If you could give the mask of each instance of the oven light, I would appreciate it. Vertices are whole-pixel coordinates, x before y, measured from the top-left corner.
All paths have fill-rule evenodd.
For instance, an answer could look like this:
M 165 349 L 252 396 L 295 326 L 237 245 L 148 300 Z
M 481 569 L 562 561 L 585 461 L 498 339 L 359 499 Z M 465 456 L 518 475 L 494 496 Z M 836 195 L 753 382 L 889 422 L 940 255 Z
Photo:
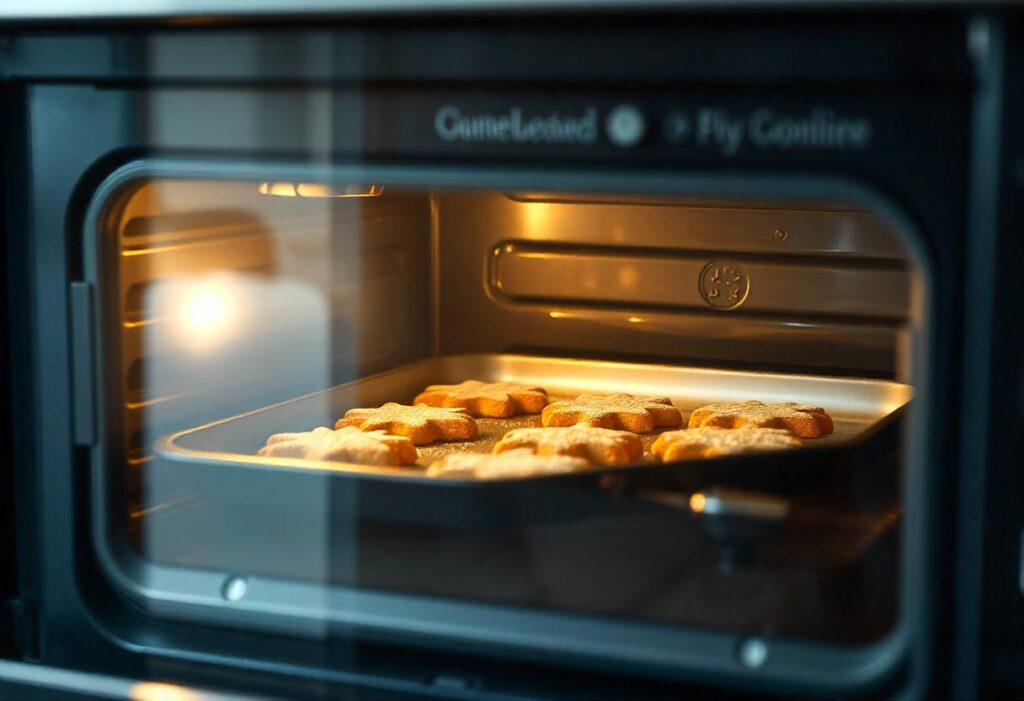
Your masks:
M 131 685 L 128 698 L 134 701 L 199 701 L 205 696 L 184 687 L 172 684 L 156 682 L 142 682 Z
M 193 289 L 185 291 L 177 305 L 176 324 L 179 336 L 185 344 L 197 350 L 208 348 L 218 343 L 229 335 L 237 314 L 235 301 L 236 295 L 232 294 L 231 286 L 222 281 L 214 282 L 201 282 Z
M 563 318 L 567 318 L 570 316 L 568 313 L 559 311 L 549 311 L 549 317 L 557 319 Z
M 201 290 L 193 296 L 187 305 L 186 312 L 189 325 L 197 331 L 205 331 L 221 325 L 227 316 L 227 303 L 223 295 L 216 291 L 210 290 Z
M 379 185 L 346 185 L 315 183 L 269 182 L 261 182 L 258 186 L 258 191 L 265 195 L 285 197 L 314 198 L 355 198 L 378 197 L 384 189 Z
M 645 321 L 644 317 L 634 316 L 628 317 L 628 322 L 636 324 L 644 323 Z

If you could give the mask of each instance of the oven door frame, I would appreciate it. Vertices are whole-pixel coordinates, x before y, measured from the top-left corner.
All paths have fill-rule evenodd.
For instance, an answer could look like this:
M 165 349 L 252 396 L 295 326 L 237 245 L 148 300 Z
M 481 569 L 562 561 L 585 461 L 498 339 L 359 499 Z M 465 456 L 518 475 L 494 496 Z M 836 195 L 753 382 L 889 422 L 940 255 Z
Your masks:
M 71 293 L 74 346 L 76 432 L 90 448 L 92 484 L 92 541 L 103 572 L 119 593 L 159 618 L 301 636 L 357 635 L 471 651 L 484 644 L 500 654 L 537 662 L 551 661 L 553 654 L 566 664 L 689 680 L 714 681 L 733 686 L 812 694 L 868 692 L 889 683 L 910 664 L 927 666 L 931 658 L 933 585 L 928 573 L 932 571 L 934 500 L 925 467 L 939 459 L 933 440 L 939 419 L 928 398 L 936 366 L 928 363 L 935 342 L 934 275 L 931 256 L 920 228 L 895 201 L 876 188 L 840 175 L 798 174 L 721 174 L 582 171 L 415 165 L 310 165 L 244 160 L 194 160 L 157 157 L 132 161 L 109 172 L 89 198 L 83 228 L 84 279 Z M 113 197 L 136 181 L 147 178 L 251 179 L 254 172 L 271 181 L 301 182 L 337 180 L 395 186 L 536 191 L 576 190 L 597 193 L 841 201 L 869 208 L 901 235 L 922 267 L 925 332 L 914 346 L 915 411 L 911 412 L 904 477 L 906 515 L 900 548 L 901 575 L 899 619 L 890 634 L 866 646 L 842 646 L 772 638 L 765 663 L 753 669 L 740 662 L 742 647 L 756 637 L 561 613 L 506 609 L 498 605 L 444 601 L 423 597 L 312 584 L 248 575 L 248 592 L 241 601 L 227 601 L 221 594 L 227 578 L 237 573 L 193 570 L 149 563 L 138 557 L 111 516 L 122 506 L 112 501 L 113 490 L 106 440 L 117 403 L 102 401 L 115 376 L 103 343 L 109 329 L 100 300 L 110 243 L 102 240 Z

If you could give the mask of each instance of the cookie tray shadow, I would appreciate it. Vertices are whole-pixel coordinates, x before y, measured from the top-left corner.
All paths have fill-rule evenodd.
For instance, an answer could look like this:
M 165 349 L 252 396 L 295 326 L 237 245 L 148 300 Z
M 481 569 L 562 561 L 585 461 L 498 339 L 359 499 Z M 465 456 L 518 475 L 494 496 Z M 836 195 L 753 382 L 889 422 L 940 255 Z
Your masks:
M 327 490 L 366 518 L 479 526 L 582 518 L 651 507 L 640 495 L 647 492 L 687 494 L 695 490 L 722 487 L 790 494 L 809 492 L 891 452 L 900 438 L 898 417 L 913 394 L 910 387 L 890 381 L 735 371 L 514 355 L 480 354 L 434 357 L 336 387 L 166 436 L 157 441 L 151 471 L 156 483 L 223 494 L 226 489 L 240 501 L 269 487 L 285 499 L 300 498 L 305 489 Z M 376 406 L 388 401 L 407 403 L 428 384 L 459 382 L 466 379 L 521 382 L 545 387 L 553 400 L 588 393 L 624 392 L 642 396 L 668 396 L 684 415 L 703 404 L 756 399 L 767 402 L 795 401 L 824 407 L 835 419 L 836 432 L 788 451 L 661 464 L 648 457 L 634 465 L 558 475 L 489 480 L 428 477 L 424 466 L 445 454 L 455 452 L 488 452 L 508 429 L 539 425 L 539 416 L 480 420 L 481 438 L 474 442 L 444 443 L 421 447 L 418 466 L 391 468 L 262 457 L 255 455 L 270 434 L 330 426 L 350 408 Z M 656 435 L 642 437 L 648 450 Z

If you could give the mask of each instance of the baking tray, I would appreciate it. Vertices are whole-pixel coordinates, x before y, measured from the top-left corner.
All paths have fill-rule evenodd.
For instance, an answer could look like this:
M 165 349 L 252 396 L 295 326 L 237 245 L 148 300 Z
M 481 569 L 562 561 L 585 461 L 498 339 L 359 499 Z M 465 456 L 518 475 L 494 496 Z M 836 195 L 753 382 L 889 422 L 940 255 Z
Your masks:
M 603 481 L 604 489 L 622 479 L 636 483 L 652 479 L 660 486 L 693 487 L 721 484 L 786 491 L 808 485 L 809 477 L 822 475 L 823 453 L 843 452 L 849 459 L 853 447 L 861 444 L 891 423 L 913 394 L 909 386 L 889 381 L 756 372 L 727 371 L 702 368 L 498 354 L 477 354 L 433 357 L 366 378 L 160 438 L 154 451 L 161 460 L 207 466 L 227 465 L 274 470 L 311 470 L 363 481 L 404 483 L 435 487 L 497 487 L 514 482 L 550 483 L 589 481 L 596 475 L 611 475 Z M 587 472 L 497 480 L 427 476 L 425 466 L 445 454 L 457 451 L 489 452 L 502 435 L 513 428 L 541 425 L 538 414 L 504 419 L 478 419 L 482 435 L 477 441 L 441 443 L 420 447 L 418 466 L 399 468 L 377 467 L 256 456 L 268 436 L 276 433 L 306 431 L 318 426 L 330 426 L 351 407 L 374 407 L 389 401 L 408 403 L 428 384 L 461 382 L 466 379 L 521 382 L 545 387 L 553 401 L 579 394 L 623 392 L 643 396 L 668 396 L 684 414 L 708 403 L 756 399 L 767 402 L 793 401 L 825 407 L 835 420 L 835 432 L 791 450 L 663 465 L 649 457 L 629 467 L 598 468 Z M 642 437 L 647 449 L 657 433 Z

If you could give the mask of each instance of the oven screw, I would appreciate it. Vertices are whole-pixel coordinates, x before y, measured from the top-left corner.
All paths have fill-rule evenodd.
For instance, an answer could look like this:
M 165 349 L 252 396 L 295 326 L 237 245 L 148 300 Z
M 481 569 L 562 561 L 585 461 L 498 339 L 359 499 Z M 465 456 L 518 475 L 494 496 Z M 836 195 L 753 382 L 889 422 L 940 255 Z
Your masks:
M 766 643 L 760 638 L 750 638 L 743 642 L 740 647 L 738 654 L 741 664 L 750 669 L 756 669 L 762 666 L 766 660 L 768 655 L 768 648 Z
M 774 235 L 777 240 L 782 241 L 786 240 L 789 234 L 783 229 L 780 228 L 775 230 Z
M 244 597 L 247 592 L 248 586 L 247 578 L 240 576 L 230 576 L 225 580 L 221 591 L 223 598 L 229 601 L 238 601 Z

